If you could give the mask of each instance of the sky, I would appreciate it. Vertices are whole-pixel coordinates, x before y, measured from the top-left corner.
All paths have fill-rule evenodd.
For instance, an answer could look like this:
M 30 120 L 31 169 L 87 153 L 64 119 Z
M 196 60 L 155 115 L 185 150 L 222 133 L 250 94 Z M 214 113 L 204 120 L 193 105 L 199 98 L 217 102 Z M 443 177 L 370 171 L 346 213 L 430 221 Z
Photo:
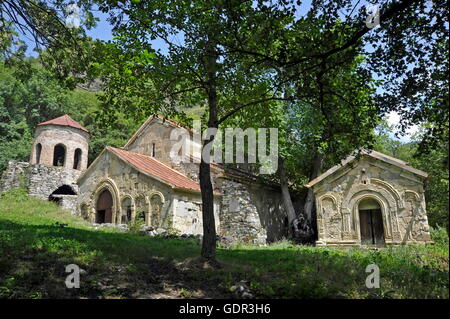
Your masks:
M 112 27 L 107 20 L 108 14 L 103 13 L 99 10 L 94 9 L 93 12 L 95 17 L 99 19 L 95 28 L 86 31 L 87 35 L 94 39 L 98 39 L 106 41 L 112 40 Z M 398 140 L 404 143 L 411 141 L 411 136 L 418 130 L 418 126 L 413 126 L 408 130 L 406 135 L 398 137 L 395 136 L 395 132 L 391 136 L 391 138 Z M 385 116 L 388 124 L 395 127 L 399 122 L 400 118 L 397 112 L 391 112 Z M 36 52 L 33 51 L 34 47 L 34 43 L 30 37 L 23 37 L 28 46 L 27 55 L 33 56 L 37 56 Z M 164 50 L 164 44 L 161 40 L 157 40 L 153 42 L 154 48 Z M 302 11 L 303 6 L 307 6 L 306 1 L 302 5 Z M 359 3 L 359 6 L 363 5 Z

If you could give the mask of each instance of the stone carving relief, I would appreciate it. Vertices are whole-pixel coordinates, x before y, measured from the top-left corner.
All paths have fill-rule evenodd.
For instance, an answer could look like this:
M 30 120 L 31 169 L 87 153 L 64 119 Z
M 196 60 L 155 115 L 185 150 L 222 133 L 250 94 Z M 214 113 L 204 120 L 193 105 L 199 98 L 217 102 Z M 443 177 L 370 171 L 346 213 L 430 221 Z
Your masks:
M 150 196 L 151 215 L 151 226 L 157 228 L 161 226 L 161 217 L 162 219 L 161 212 L 164 201 L 164 197 L 159 193 L 155 193 Z
M 318 229 L 318 234 L 319 240 L 340 240 L 341 234 L 340 223 L 341 225 L 341 215 L 338 209 L 338 204 L 336 198 L 330 194 L 326 194 L 318 199 L 317 204 L 318 202 L 318 219 L 317 223 Z
M 425 213 L 425 209 L 422 207 L 420 197 L 416 192 L 410 190 L 406 190 L 403 196 L 403 200 L 405 204 L 403 210 L 401 214 L 401 221 L 402 229 L 405 234 L 403 240 L 404 241 L 430 240 L 429 228 L 427 218 Z

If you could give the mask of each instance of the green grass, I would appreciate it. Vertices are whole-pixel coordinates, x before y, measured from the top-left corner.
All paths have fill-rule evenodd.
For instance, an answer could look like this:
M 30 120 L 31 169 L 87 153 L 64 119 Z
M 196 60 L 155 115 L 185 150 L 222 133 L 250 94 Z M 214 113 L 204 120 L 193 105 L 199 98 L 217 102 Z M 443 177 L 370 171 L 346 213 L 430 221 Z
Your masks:
M 195 239 L 161 239 L 116 232 L 112 229 L 93 230 L 87 223 L 62 211 L 53 203 L 30 198 L 21 189 L 1 195 L 0 200 L 0 298 L 211 298 L 234 298 L 233 287 L 237 282 L 245 281 L 256 298 L 448 298 L 448 236 L 442 228 L 432 234 L 437 244 L 424 246 L 390 247 L 380 250 L 323 248 L 295 245 L 286 241 L 264 247 L 238 246 L 231 249 L 218 249 L 218 259 L 223 266 L 218 269 L 205 268 L 197 259 L 200 253 L 200 247 Z M 66 277 L 65 268 L 67 264 L 77 264 L 83 269 L 80 289 L 67 289 L 64 283 Z M 366 265 L 376 263 L 380 267 L 381 286 L 378 290 L 365 288 Z

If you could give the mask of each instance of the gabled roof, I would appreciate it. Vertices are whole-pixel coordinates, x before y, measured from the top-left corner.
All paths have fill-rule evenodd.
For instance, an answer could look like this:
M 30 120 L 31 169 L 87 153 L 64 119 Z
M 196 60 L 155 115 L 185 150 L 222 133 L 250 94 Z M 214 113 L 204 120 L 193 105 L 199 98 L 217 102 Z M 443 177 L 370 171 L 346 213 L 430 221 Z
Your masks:
M 172 186 L 193 191 L 200 192 L 200 187 L 198 183 L 177 171 L 162 163 L 152 157 L 108 146 L 107 149 L 111 151 L 123 160 L 127 162 L 137 170 L 148 174 L 161 181 Z
M 39 123 L 37 126 L 50 125 L 68 126 L 74 128 L 79 129 L 88 133 L 91 134 L 88 130 L 81 125 L 70 117 L 69 115 L 65 114 L 64 115 L 51 120 Z
M 200 192 L 200 187 L 198 183 L 186 176 L 164 164 L 152 157 L 118 148 L 107 146 L 97 158 L 96 162 L 101 156 L 103 152 L 108 151 L 114 154 L 122 160 L 140 172 L 174 188 L 196 192 Z M 94 167 L 95 161 L 87 170 L 83 172 L 79 179 L 80 180 L 93 165 Z M 214 195 L 220 195 L 216 191 Z
M 361 150 L 360 153 L 363 156 L 368 156 L 384 162 L 398 167 L 402 169 L 410 172 L 423 178 L 427 178 L 428 174 L 427 173 L 412 167 L 406 162 L 398 159 L 376 151 L 372 150 Z M 344 167 L 348 164 L 352 162 L 357 159 L 357 155 L 351 155 L 341 162 L 341 163 L 334 166 L 305 185 L 307 188 L 311 187 Z M 355 151 L 353 154 L 357 152 Z
M 133 143 L 136 139 L 146 128 L 153 120 L 158 119 L 163 121 L 163 123 L 167 123 L 173 127 L 183 128 L 189 131 L 190 132 L 194 132 L 191 128 L 184 126 L 180 123 L 177 122 L 173 120 L 168 119 L 160 115 L 152 115 L 146 120 L 127 142 L 124 146 L 125 149 L 129 147 L 129 145 Z

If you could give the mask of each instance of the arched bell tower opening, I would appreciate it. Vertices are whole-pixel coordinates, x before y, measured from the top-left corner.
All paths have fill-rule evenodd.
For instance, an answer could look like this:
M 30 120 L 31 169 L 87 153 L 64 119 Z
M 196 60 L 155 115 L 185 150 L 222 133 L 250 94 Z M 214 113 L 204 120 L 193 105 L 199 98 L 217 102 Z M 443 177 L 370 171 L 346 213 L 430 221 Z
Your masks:
M 74 153 L 74 158 L 73 169 L 75 169 L 80 170 L 81 164 L 82 154 L 82 150 L 79 148 L 77 148 Z
M 54 147 L 53 158 L 53 166 L 62 166 L 62 168 L 65 164 L 66 158 L 66 147 L 62 144 L 58 144 Z
M 381 245 L 385 244 L 384 231 L 381 206 L 378 201 L 374 199 L 369 197 L 362 200 L 361 201 L 358 206 L 360 226 L 361 244 L 372 245 Z
M 42 149 L 42 145 L 41 143 L 37 143 L 35 147 L 35 158 L 36 164 L 40 164 L 40 161 Z

